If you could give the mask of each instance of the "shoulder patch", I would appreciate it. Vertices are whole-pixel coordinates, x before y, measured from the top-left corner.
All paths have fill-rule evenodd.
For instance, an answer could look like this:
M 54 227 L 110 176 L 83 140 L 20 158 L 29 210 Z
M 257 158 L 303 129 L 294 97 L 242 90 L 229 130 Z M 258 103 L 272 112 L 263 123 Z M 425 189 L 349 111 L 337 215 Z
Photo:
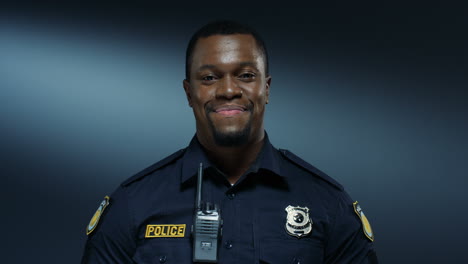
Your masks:
M 136 181 L 153 172 L 169 164 L 182 156 L 186 149 L 187 148 L 184 148 L 174 153 L 159 161 L 134 175 L 125 181 L 120 185 L 125 186 L 127 186 L 135 181 Z
M 363 229 L 363 231 L 365 235 L 369 240 L 373 242 L 374 240 L 374 235 L 370 224 L 368 220 L 357 201 L 353 203 L 354 210 L 360 219 L 362 223 Z
M 104 211 L 109 204 L 109 200 L 110 200 L 109 196 L 105 196 L 104 200 L 101 203 L 93 216 L 90 221 L 86 229 L 86 233 L 87 235 L 91 234 L 94 231 L 97 226 L 102 215 Z
M 342 185 L 332 178 L 326 174 L 310 164 L 302 159 L 291 152 L 287 150 L 283 149 L 279 149 L 280 153 L 290 161 L 301 167 L 306 170 L 316 175 L 330 184 L 341 191 L 345 190 L 344 189 Z

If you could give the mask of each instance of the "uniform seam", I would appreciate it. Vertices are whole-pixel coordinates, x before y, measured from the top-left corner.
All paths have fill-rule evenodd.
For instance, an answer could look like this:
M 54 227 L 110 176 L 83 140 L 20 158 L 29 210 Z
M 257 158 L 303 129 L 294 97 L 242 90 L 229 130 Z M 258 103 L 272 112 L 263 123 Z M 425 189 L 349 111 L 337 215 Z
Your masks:
M 312 176 L 320 179 L 326 183 L 332 186 L 336 189 L 340 191 L 344 190 L 343 186 L 334 179 L 324 172 L 315 167 L 305 160 L 296 155 L 292 152 L 288 150 L 284 149 L 279 149 L 280 153 L 286 158 L 286 160 L 293 164 L 297 167 L 305 171 Z M 306 165 L 300 164 L 297 160 L 296 162 L 295 158 L 298 159 L 304 163 Z M 289 155 L 293 156 L 294 157 L 290 157 Z
M 325 249 L 327 249 L 329 244 L 330 237 L 333 233 L 334 230 L 336 226 L 338 214 L 340 202 L 341 197 L 342 193 L 339 193 L 339 195 L 337 195 L 336 203 L 332 222 L 327 230 L 327 234 L 325 244 Z
M 134 250 L 136 251 L 137 244 L 136 241 L 138 241 L 137 230 L 135 223 L 136 223 L 135 218 L 135 214 L 131 207 L 129 203 L 130 203 L 129 199 L 129 194 L 127 188 L 123 188 L 124 193 L 126 197 L 125 201 L 131 225 L 131 229 L 130 232 L 132 237 L 134 238 L 133 241 L 135 241 L 135 248 Z M 131 253 L 134 254 L 134 252 Z

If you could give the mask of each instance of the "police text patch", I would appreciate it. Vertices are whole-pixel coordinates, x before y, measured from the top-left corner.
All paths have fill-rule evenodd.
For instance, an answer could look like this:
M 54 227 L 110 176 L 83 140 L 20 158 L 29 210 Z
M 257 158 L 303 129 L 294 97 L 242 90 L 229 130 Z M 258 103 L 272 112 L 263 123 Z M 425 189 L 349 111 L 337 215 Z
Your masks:
M 145 238 L 167 237 L 184 237 L 185 235 L 186 224 L 177 224 L 173 225 L 167 224 L 163 224 L 165 225 L 147 225 L 146 231 L 145 234 Z

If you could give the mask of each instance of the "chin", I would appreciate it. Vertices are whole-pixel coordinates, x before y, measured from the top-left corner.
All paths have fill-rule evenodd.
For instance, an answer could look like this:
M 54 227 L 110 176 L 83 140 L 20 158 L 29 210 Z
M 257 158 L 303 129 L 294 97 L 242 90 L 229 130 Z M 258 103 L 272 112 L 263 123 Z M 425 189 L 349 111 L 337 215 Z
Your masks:
M 228 131 L 219 131 L 219 130 L 215 128 L 211 131 L 213 132 L 213 137 L 216 145 L 226 147 L 233 147 L 245 145 L 248 142 L 251 128 L 250 124 L 243 129 L 234 130 Z

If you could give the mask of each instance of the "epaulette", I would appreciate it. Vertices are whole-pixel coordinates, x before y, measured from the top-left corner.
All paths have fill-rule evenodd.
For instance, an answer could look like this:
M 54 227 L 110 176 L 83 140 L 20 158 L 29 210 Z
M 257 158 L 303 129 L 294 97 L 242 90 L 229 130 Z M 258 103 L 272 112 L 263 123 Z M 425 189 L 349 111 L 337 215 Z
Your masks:
M 123 187 L 127 186 L 133 182 L 138 180 L 143 177 L 163 167 L 182 156 L 186 149 L 187 148 L 184 148 L 174 153 L 159 161 L 134 175 L 125 181 L 120 185 L 125 186 Z
M 345 190 L 344 189 L 342 185 L 332 178 L 312 165 L 302 159 L 291 152 L 287 150 L 283 149 L 279 149 L 280 153 L 290 161 L 304 169 L 316 175 L 327 182 L 341 191 Z

